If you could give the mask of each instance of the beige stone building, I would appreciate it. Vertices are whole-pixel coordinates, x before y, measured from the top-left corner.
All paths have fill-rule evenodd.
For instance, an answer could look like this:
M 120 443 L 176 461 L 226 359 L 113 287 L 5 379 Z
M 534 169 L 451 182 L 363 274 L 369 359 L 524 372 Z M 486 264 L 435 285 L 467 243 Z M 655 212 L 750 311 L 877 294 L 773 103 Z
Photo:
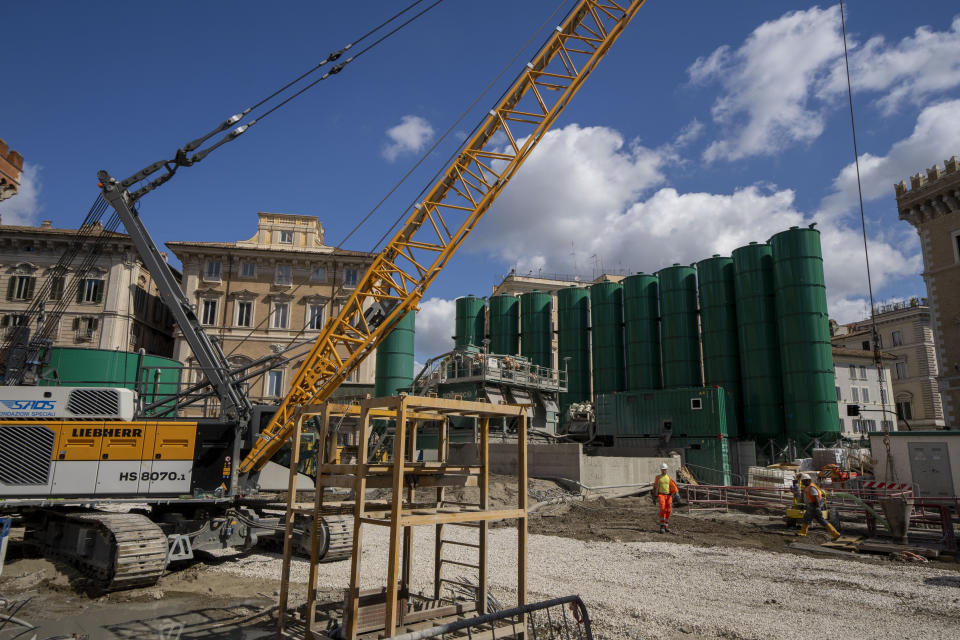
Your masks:
M 10 150 L 4 140 L 0 138 L 0 201 L 10 198 L 18 192 L 20 183 L 23 166 L 23 158 L 16 150 Z
M 938 368 L 930 308 L 924 299 L 914 298 L 910 301 L 878 306 L 876 317 L 880 348 L 894 359 L 888 364 L 892 374 L 892 392 L 889 405 L 896 409 L 899 429 L 916 428 L 934 429 L 945 427 L 945 422 L 937 378 Z M 859 350 L 870 358 L 873 346 L 871 321 L 868 319 L 836 327 L 832 340 L 833 346 Z
M 54 228 L 50 221 L 43 221 L 40 227 L 0 225 L 0 344 L 4 343 L 18 325 L 29 321 L 32 335 L 36 330 L 37 316 L 26 318 L 25 313 L 38 302 L 43 303 L 45 322 L 54 322 L 51 337 L 54 346 L 84 347 L 110 350 L 133 351 L 143 348 L 147 353 L 168 357 L 173 356 L 173 322 L 154 285 L 153 279 L 143 266 L 129 237 L 124 233 L 105 232 L 98 226 L 83 244 L 74 265 L 59 274 L 55 267 L 77 238 L 78 230 Z M 105 242 L 101 254 L 85 274 L 77 272 L 81 260 L 91 247 L 93 237 L 102 237 Z
M 338 249 L 324 244 L 323 228 L 317 217 L 260 212 L 256 234 L 248 240 L 233 242 L 167 242 L 167 247 L 181 260 L 183 272 L 182 286 L 187 298 L 195 304 L 197 315 L 210 335 L 218 340 L 232 365 L 243 366 L 294 344 L 308 345 L 314 341 L 331 315 L 338 313 L 376 254 Z M 249 382 L 249 395 L 254 402 L 268 402 L 286 395 L 292 379 L 304 359 L 298 358 Z M 371 353 L 343 386 L 374 384 L 375 355 Z M 195 365 L 190 348 L 179 334 L 176 339 L 175 358 L 188 365 Z M 199 380 L 199 372 L 194 372 L 194 379 Z
M 902 181 L 895 186 L 899 218 L 913 225 L 920 236 L 924 266 L 923 276 L 926 283 L 932 318 L 933 333 L 939 362 L 938 384 L 942 397 L 946 426 L 953 428 L 960 428 L 960 161 L 955 155 L 946 161 L 943 169 L 935 165 L 928 170 L 925 176 L 918 173 L 910 178 L 910 188 Z

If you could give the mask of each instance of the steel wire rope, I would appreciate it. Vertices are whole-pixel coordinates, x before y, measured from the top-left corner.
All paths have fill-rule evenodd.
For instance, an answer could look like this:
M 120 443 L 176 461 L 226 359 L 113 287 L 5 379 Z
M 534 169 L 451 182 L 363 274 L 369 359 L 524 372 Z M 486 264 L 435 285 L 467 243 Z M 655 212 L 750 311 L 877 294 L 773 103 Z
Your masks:
M 423 154 L 387 193 L 346 235 L 333 249 L 341 250 L 346 241 L 356 233 L 370 218 L 411 176 L 455 129 L 458 124 L 471 112 L 480 101 L 528 48 L 537 37 L 569 0 L 562 0 L 528 40 L 524 43 L 489 83 L 452 123 L 435 143 L 428 149 Z M 407 215 L 408 207 L 399 214 L 389 229 L 379 238 L 368 253 L 374 253 L 383 241 Z M 418 196 L 417 201 L 437 179 L 444 169 L 440 169 L 431 178 Z M 309 321 L 288 341 L 287 347 L 300 337 L 307 328 Z M 332 302 L 343 293 L 344 287 L 342 283 L 331 296 Z M 249 338 L 269 317 L 269 313 L 244 339 Z M 443 166 L 447 167 L 461 150 L 457 149 Z M 477 130 L 482 123 L 478 123 L 467 137 L 468 140 Z M 239 341 L 227 356 L 232 355 L 240 345 Z M 299 284 L 291 293 L 295 293 L 304 284 Z M 361 51 L 358 56 L 366 51 L 380 41 Z M 506 95 L 509 87 L 501 95 L 498 102 Z M 434 7 L 438 2 L 427 8 L 424 12 Z
M 881 420 L 881 428 L 884 433 L 890 432 L 886 421 L 887 405 L 879 337 L 876 319 L 876 312 L 869 259 L 868 242 L 859 163 L 859 156 L 856 133 L 850 69 L 847 42 L 844 5 L 843 0 L 839 0 L 840 9 L 844 57 L 848 94 L 848 98 L 857 183 L 860 215 L 867 280 L 870 303 L 870 312 L 872 331 L 874 363 L 878 372 L 878 378 L 881 400 L 881 409 L 883 416 Z

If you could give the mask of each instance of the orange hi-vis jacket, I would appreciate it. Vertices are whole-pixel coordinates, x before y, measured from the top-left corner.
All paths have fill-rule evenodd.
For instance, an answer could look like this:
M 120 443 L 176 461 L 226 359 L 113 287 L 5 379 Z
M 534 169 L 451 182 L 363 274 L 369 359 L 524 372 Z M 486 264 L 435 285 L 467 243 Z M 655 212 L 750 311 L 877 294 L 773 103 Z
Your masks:
M 655 478 L 654 485 L 657 494 L 671 495 L 678 493 L 678 489 L 673 479 L 666 473 L 662 473 Z
M 822 498 L 822 491 L 814 483 L 810 483 L 806 488 L 804 492 L 805 498 L 805 502 L 809 504 L 818 504 Z

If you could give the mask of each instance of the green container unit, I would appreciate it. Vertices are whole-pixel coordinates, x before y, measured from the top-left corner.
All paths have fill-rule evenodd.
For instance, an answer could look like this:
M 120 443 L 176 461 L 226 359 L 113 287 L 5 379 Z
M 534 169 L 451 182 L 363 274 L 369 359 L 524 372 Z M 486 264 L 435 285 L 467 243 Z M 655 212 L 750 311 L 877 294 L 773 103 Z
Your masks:
M 671 447 L 682 448 L 684 453 L 684 463 L 694 475 L 699 483 L 726 486 L 731 486 L 730 447 L 728 438 L 708 437 L 671 439 Z
M 485 333 L 484 329 L 485 321 L 484 315 L 485 309 L 485 300 L 471 295 L 456 299 L 455 306 L 455 334 L 454 338 L 456 347 L 476 346 L 481 348 Z
M 598 436 L 617 437 L 659 436 L 669 430 L 673 437 L 728 437 L 728 394 L 722 389 L 714 387 L 690 387 L 658 390 L 636 391 L 597 395 L 595 405 Z
M 774 235 L 769 241 L 773 254 L 773 271 L 781 362 L 786 436 L 804 444 L 815 438 L 837 438 L 840 433 L 822 256 L 819 232 L 812 225 L 808 228 L 792 228 Z
M 662 388 L 660 352 L 659 283 L 658 276 L 640 273 L 626 278 L 622 281 L 623 288 L 626 388 L 632 390 Z
M 742 398 L 740 360 L 736 308 L 733 258 L 716 256 L 697 262 L 697 271 L 700 307 L 701 333 L 704 380 L 705 385 L 722 387 L 728 392 L 734 421 L 728 425 L 730 437 L 739 437 L 739 426 L 742 415 Z
M 590 294 L 587 289 L 573 286 L 557 291 L 558 319 L 558 367 L 567 369 L 567 392 L 559 394 L 561 422 L 570 404 L 589 401 L 591 388 L 590 381 L 590 358 L 589 339 L 590 309 L 589 304 Z
M 137 391 L 145 406 L 171 398 L 179 392 L 183 365 L 178 361 L 159 356 L 130 352 L 62 347 L 55 347 L 50 350 L 50 368 L 56 368 L 57 381 L 43 380 L 40 384 L 44 386 L 66 386 L 121 387 Z M 147 415 L 155 415 L 164 409 L 160 408 Z
M 398 321 L 377 348 L 376 357 L 375 382 L 375 395 L 379 397 L 397 395 L 398 389 L 402 389 L 410 386 L 413 380 L 414 372 L 415 312 L 410 311 Z
M 593 384 L 593 392 L 595 397 L 600 394 L 622 391 L 625 387 L 624 348 L 622 325 L 623 309 L 623 296 L 622 285 L 607 281 L 594 284 L 590 287 Z
M 521 355 L 530 360 L 533 364 L 543 367 L 553 368 L 552 349 L 552 296 L 548 293 L 536 291 L 521 295 Z
M 662 376 L 664 388 L 701 386 L 700 349 L 697 304 L 696 270 L 692 267 L 675 264 L 657 272 L 660 287 L 661 343 Z
M 743 418 L 741 435 L 759 440 L 758 445 L 764 445 L 771 439 L 779 440 L 783 438 L 784 428 L 779 345 L 778 341 L 772 253 L 770 245 L 753 242 L 733 251 L 734 275 L 743 403 Z
M 490 352 L 495 354 L 508 355 L 520 355 L 519 345 L 520 335 L 520 298 L 513 295 L 496 295 L 489 299 Z

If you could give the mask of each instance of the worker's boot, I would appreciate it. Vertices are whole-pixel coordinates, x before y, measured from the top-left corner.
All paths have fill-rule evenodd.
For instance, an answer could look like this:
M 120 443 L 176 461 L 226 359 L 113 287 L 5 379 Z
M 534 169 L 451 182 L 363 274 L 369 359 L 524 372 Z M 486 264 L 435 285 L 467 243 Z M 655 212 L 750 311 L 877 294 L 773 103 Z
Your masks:
M 673 534 L 673 533 L 669 527 L 669 525 L 664 525 L 664 528 L 665 532 L 669 534 Z
M 665 533 L 667 529 L 665 524 L 660 524 L 659 531 L 660 535 L 661 534 Z
M 801 537 L 805 537 L 809 528 L 809 524 L 805 524 L 807 523 L 801 525 L 800 531 L 795 535 Z
M 841 535 L 833 525 L 828 522 L 826 525 L 827 530 L 835 541 Z

